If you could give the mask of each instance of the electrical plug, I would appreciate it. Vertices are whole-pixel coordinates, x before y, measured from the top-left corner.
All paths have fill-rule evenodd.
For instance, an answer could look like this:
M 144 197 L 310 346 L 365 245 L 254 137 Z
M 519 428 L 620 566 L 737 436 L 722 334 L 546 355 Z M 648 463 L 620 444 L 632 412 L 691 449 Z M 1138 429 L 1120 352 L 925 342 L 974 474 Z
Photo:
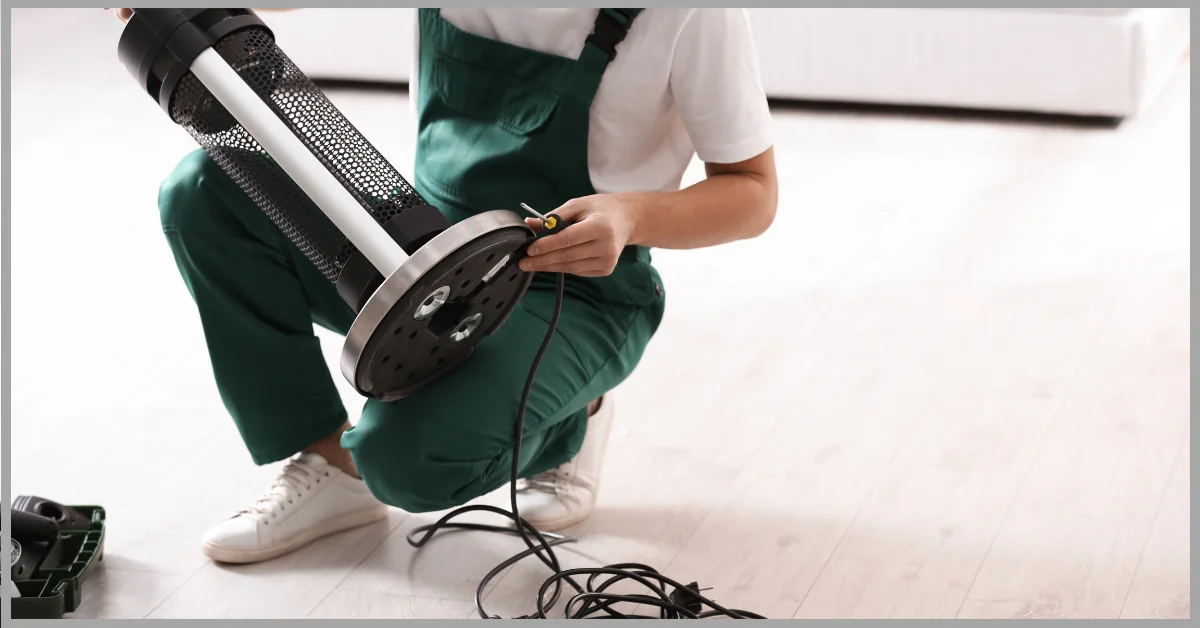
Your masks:
M 691 612 L 697 614 L 703 612 L 704 604 L 700 592 L 708 589 L 700 589 L 698 582 L 691 582 L 684 587 L 674 589 L 668 596 L 671 602 L 686 609 Z

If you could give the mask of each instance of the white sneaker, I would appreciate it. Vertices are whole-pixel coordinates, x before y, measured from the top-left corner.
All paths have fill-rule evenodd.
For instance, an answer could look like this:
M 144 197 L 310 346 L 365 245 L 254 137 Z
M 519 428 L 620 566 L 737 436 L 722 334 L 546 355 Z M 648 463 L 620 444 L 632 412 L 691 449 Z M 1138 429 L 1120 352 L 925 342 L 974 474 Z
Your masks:
M 210 529 L 203 537 L 203 553 L 215 561 L 229 563 L 253 563 L 278 557 L 327 535 L 372 523 L 387 517 L 388 507 L 371 494 L 362 480 L 349 475 L 332 466 L 319 454 L 303 453 L 286 463 L 270 488 L 249 507 L 239 511 L 223 522 Z
M 601 398 L 599 408 L 588 419 L 587 432 L 581 449 L 573 459 L 547 472 L 519 481 L 517 502 L 521 517 L 540 531 L 553 532 L 577 524 L 589 516 L 593 510 L 597 499 L 604 456 L 613 418 L 613 400 L 607 395 Z

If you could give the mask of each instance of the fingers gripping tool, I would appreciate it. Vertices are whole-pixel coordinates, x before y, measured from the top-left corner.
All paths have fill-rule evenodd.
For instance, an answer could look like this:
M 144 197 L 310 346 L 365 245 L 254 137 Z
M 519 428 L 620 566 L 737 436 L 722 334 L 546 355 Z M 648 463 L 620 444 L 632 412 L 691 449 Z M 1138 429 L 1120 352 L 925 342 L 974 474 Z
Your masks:
M 541 221 L 543 229 L 543 235 L 549 235 L 559 232 L 567 227 L 568 223 L 555 214 L 544 215 L 538 212 L 525 203 L 520 203 L 521 207 Z

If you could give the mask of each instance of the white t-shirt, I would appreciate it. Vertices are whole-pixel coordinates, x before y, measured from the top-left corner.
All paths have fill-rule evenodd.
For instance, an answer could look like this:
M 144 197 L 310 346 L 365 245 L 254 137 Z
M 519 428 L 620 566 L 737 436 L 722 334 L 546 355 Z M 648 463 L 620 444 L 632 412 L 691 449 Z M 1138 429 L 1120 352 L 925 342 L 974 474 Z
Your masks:
M 735 8 L 698 9 L 650 8 L 639 13 L 603 76 L 590 113 L 589 168 L 593 185 L 598 193 L 677 190 L 693 155 L 709 163 L 736 163 L 757 156 L 772 146 L 771 119 L 760 78 L 758 55 L 747 11 Z M 552 54 L 577 59 L 592 29 L 598 8 L 506 9 L 442 8 L 441 16 L 465 32 Z M 419 87 L 415 54 L 409 94 L 414 110 Z

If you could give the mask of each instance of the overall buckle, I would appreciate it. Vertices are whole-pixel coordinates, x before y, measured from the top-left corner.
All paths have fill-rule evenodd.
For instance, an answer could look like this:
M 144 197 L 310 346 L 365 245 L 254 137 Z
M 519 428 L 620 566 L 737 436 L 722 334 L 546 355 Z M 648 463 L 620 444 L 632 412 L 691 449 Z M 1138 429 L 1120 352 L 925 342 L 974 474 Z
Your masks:
M 623 24 L 606 10 L 601 8 L 594 25 L 593 32 L 589 35 L 586 41 L 594 45 L 607 55 L 610 62 L 616 57 L 616 46 L 625 39 L 633 19 L 621 12 L 627 21 Z

